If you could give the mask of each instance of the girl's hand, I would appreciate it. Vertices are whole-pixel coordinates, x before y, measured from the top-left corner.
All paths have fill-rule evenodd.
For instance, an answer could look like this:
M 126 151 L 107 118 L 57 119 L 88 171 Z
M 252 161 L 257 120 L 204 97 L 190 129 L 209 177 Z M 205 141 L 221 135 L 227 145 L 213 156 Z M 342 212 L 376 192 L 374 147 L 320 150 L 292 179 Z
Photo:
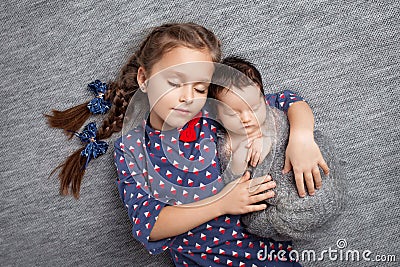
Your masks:
M 318 190 L 322 185 L 321 175 L 318 166 L 322 168 L 326 176 L 329 174 L 329 169 L 323 157 L 317 144 L 315 143 L 313 135 L 306 134 L 294 134 L 290 136 L 288 145 L 286 151 L 285 164 L 282 173 L 285 174 L 289 172 L 293 168 L 297 188 L 300 197 L 305 197 L 305 193 L 304 180 L 309 194 L 310 195 L 314 195 L 315 191 L 315 186 Z
M 273 188 L 277 185 L 275 183 L 269 175 L 250 179 L 250 174 L 247 170 L 246 173 L 241 177 L 229 183 L 218 193 L 219 195 L 218 201 L 222 214 L 230 214 L 235 215 L 258 211 L 266 209 L 267 205 L 265 204 L 253 204 L 275 196 L 274 191 L 263 192 Z

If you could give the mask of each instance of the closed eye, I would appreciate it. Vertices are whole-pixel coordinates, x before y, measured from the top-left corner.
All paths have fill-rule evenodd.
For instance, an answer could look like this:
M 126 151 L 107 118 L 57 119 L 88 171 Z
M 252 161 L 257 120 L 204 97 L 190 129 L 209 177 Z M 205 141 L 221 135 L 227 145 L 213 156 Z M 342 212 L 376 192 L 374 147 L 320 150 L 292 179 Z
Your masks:
M 202 86 L 201 87 L 197 87 L 193 88 L 199 93 L 204 94 L 207 92 L 207 88 Z
M 204 85 L 206 84 L 199 84 L 194 87 L 194 89 L 198 92 L 202 94 L 206 93 L 208 89 L 209 85 L 210 84 Z
M 176 88 L 181 86 L 181 84 L 175 82 L 169 81 L 168 80 L 168 84 L 173 87 Z
M 223 114 L 229 116 L 236 116 L 237 114 L 237 113 L 230 110 L 229 111 L 224 109 Z

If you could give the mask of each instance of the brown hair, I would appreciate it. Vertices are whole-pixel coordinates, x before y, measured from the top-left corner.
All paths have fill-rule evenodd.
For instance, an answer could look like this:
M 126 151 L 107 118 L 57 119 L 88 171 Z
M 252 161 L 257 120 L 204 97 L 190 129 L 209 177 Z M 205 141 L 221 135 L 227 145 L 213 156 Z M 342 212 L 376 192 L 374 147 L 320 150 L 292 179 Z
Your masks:
M 108 115 L 103 122 L 102 126 L 97 130 L 97 140 L 110 137 L 113 133 L 121 131 L 124 117 L 128 105 L 133 94 L 139 87 L 137 80 L 137 71 L 141 65 L 146 71 L 150 71 L 152 67 L 162 56 L 162 55 L 175 47 L 182 46 L 193 49 L 206 50 L 210 53 L 214 62 L 219 62 L 221 57 L 221 43 L 213 33 L 205 28 L 194 23 L 169 23 L 153 28 L 141 44 L 139 48 L 129 59 L 126 65 L 123 66 L 116 80 L 108 83 L 108 89 L 103 99 L 111 101 L 112 105 Z M 73 196 L 77 199 L 79 198 L 80 185 L 85 171 L 82 167 L 85 165 L 86 159 L 80 155 L 84 147 L 77 150 L 51 172 L 50 177 L 57 169 L 62 168 L 59 174 L 60 182 L 60 195 L 68 195 L 70 184 Z M 63 129 L 70 139 L 73 135 L 70 131 L 77 131 L 90 116 L 87 106 L 88 102 L 82 104 L 66 110 L 60 111 L 53 110 L 53 115 L 42 114 L 47 118 L 50 127 L 59 128 Z
M 227 90 L 229 90 L 229 86 L 234 85 L 239 88 L 251 85 L 251 81 L 258 85 L 262 94 L 264 94 L 262 80 L 260 72 L 257 69 L 252 63 L 240 57 L 236 56 L 230 56 L 223 59 L 221 63 L 217 65 L 213 78 L 213 82 L 210 86 L 208 96 L 212 98 L 217 99 L 219 94 Z M 241 74 L 245 74 L 245 76 Z

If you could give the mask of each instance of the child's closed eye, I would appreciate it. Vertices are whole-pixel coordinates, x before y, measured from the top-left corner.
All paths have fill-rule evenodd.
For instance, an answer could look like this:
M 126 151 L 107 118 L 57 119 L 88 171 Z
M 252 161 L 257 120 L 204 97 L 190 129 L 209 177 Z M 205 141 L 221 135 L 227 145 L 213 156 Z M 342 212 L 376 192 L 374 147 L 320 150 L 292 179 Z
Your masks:
M 169 85 L 175 88 L 179 87 L 182 85 L 177 81 L 167 81 Z
M 201 84 L 197 85 L 193 88 L 196 90 L 196 91 L 202 94 L 206 93 L 207 92 L 208 86 Z
M 237 113 L 231 110 L 225 110 L 224 108 L 223 114 L 227 116 L 237 116 Z

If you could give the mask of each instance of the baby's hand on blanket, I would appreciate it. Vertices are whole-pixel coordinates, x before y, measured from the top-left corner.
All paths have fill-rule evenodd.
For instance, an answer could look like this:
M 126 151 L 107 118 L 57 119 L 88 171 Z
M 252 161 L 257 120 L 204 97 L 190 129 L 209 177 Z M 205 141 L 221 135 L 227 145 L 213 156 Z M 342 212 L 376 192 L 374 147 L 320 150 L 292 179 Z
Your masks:
M 262 135 L 258 135 L 253 138 L 249 138 L 248 143 L 245 148 L 248 148 L 246 159 L 246 162 L 252 166 L 252 167 L 256 167 L 259 163 L 263 161 L 265 157 L 269 152 L 271 148 L 271 139 L 269 138 L 263 137 Z
M 265 203 L 261 204 L 254 204 L 275 196 L 275 193 L 270 189 L 274 188 L 276 184 L 269 175 L 250 179 L 250 174 L 247 170 L 246 173 L 241 177 L 229 183 L 220 191 L 216 197 L 218 197 L 220 212 L 223 214 L 229 214 L 236 215 L 263 210 L 268 207 Z
M 247 146 L 246 146 L 248 149 L 246 160 L 252 167 L 256 167 L 260 160 L 261 156 L 263 142 L 261 137 L 258 137 L 251 141 L 251 143 Z
M 315 191 L 315 186 L 318 190 L 322 185 L 321 175 L 318 167 L 319 165 L 327 176 L 329 173 L 329 169 L 320 151 L 319 146 L 315 143 L 313 135 L 300 135 L 294 136 L 290 135 L 289 142 L 286 151 L 285 164 L 282 173 L 285 174 L 289 172 L 293 168 L 297 188 L 300 197 L 306 196 L 304 183 L 306 184 L 309 195 L 314 195 Z

